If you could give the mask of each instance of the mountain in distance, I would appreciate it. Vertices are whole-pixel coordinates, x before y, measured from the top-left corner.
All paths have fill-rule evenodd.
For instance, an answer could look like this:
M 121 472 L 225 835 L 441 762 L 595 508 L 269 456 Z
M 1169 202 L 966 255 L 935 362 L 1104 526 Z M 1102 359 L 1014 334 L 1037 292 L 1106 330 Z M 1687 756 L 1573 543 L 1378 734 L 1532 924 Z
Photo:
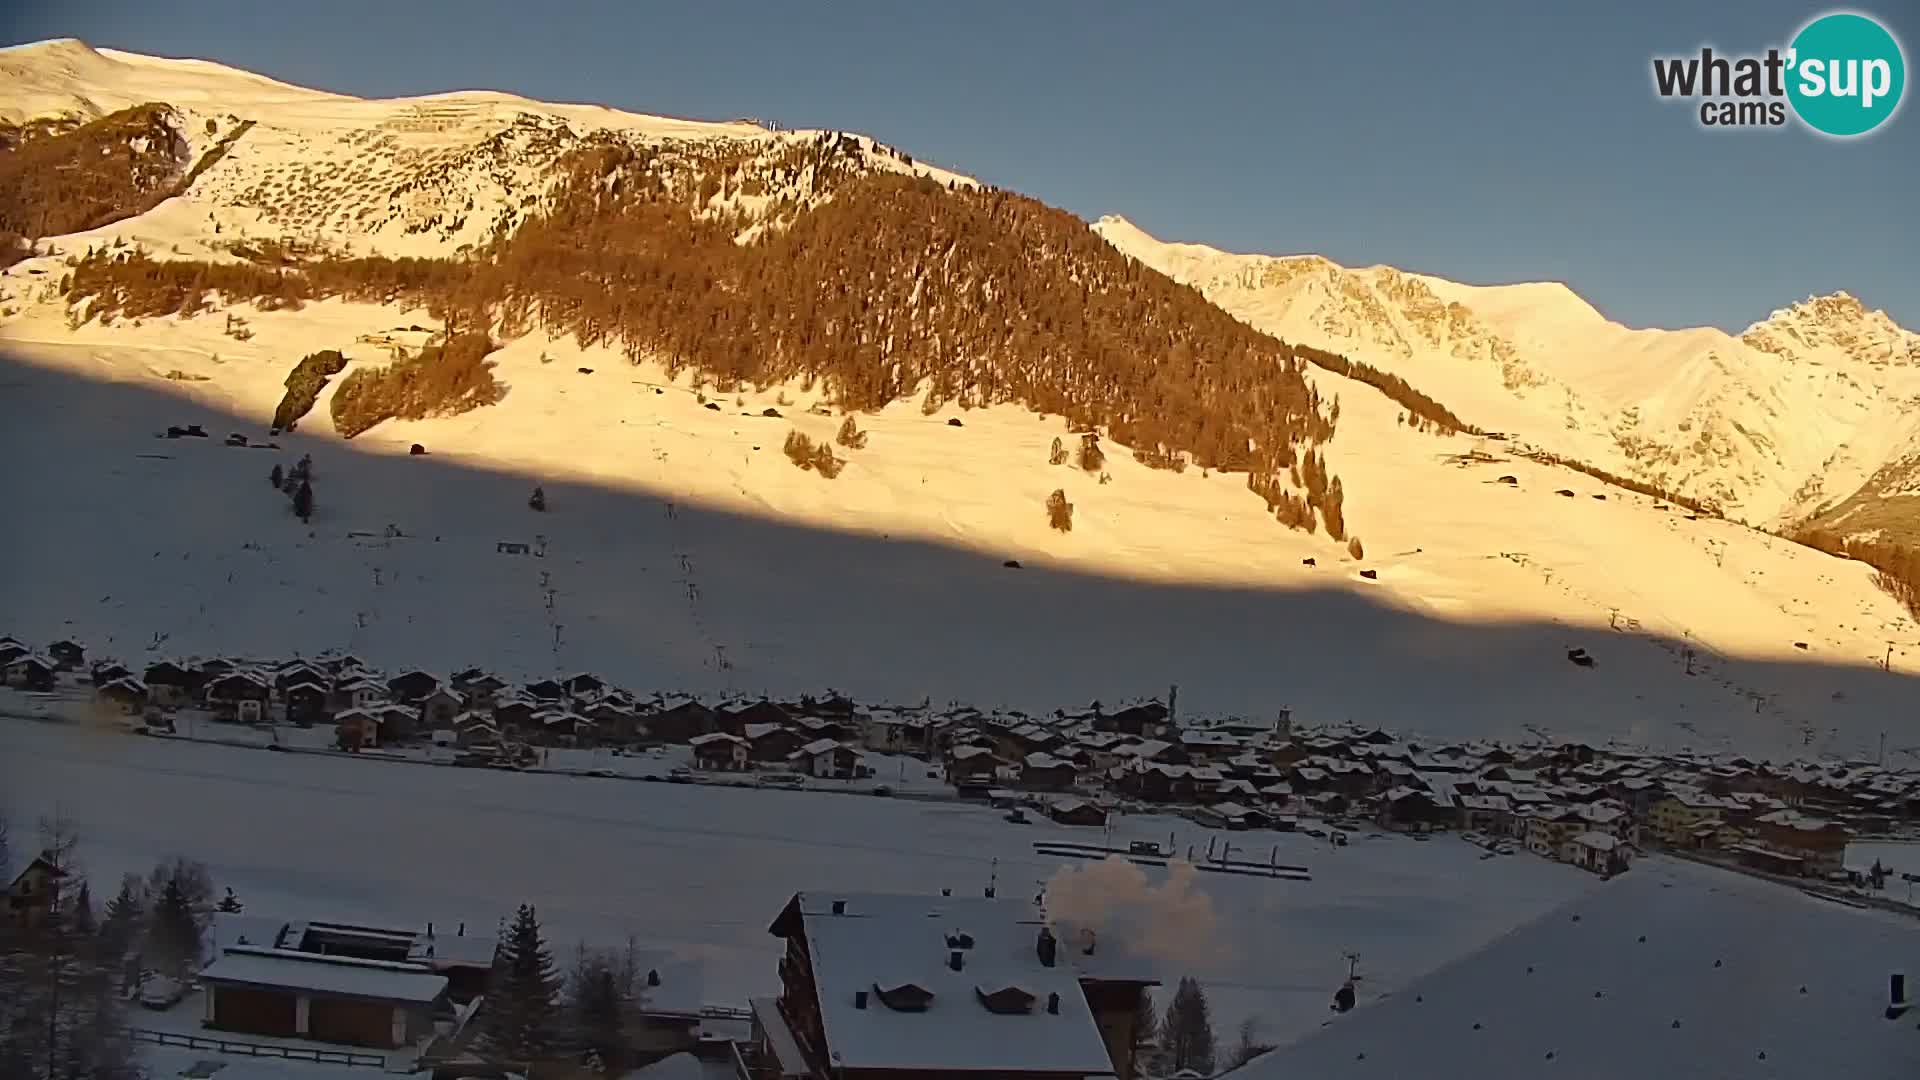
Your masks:
M 1843 292 L 1794 303 L 1734 336 L 1710 327 L 1679 330 L 1631 329 L 1609 319 L 1559 282 L 1474 287 L 1384 266 L 1348 269 L 1319 256 L 1236 255 L 1202 245 L 1160 242 L 1123 218 L 1108 216 L 1093 227 L 1118 248 L 1201 292 L 1251 325 L 1299 343 L 1335 351 L 1395 371 L 1484 429 L 1507 432 L 1543 449 L 1710 502 L 1730 516 L 1762 526 L 1789 529 L 1814 521 L 1855 533 L 1885 528 L 1905 542 L 1920 539 L 1920 515 L 1872 513 L 1867 506 L 1905 492 L 1920 460 L 1920 336 Z
M 1583 368 L 1537 344 L 1593 313 L 1558 285 L 1478 289 L 1410 275 L 1158 244 L 1110 219 L 1094 226 L 860 135 L 660 118 L 476 91 L 380 102 L 302 89 L 206 62 L 157 59 L 64 41 L 0 50 L 0 227 L 31 241 L 0 281 L 6 449 L 50 464 L 15 480 L 33 527 L 0 531 L 0 564 L 35 569 L 8 585 L 8 633 L 170 653 L 359 650 L 390 666 L 492 664 L 506 674 L 591 669 L 635 685 L 716 693 L 820 690 L 1042 708 L 1181 688 L 1181 703 L 1200 711 L 1368 720 L 1459 735 L 1561 731 L 1650 742 L 1860 751 L 1910 697 L 1920 633 L 1868 569 L 1515 450 L 1524 444 L 1748 511 L 1764 497 L 1815 505 L 1806 480 L 1706 454 L 1649 472 L 1664 443 L 1627 455 L 1613 429 L 1635 400 L 1645 430 L 1738 384 L 1705 373 L 1777 356 L 1713 331 L 1619 331 L 1651 372 L 1697 346 L 1698 395 L 1654 394 L 1589 353 Z M 1775 324 L 1805 366 L 1830 365 L 1874 330 L 1872 315 L 1809 309 Z M 315 460 L 316 515 L 304 526 L 261 480 L 302 452 Z M 190 418 L 280 454 L 152 437 Z M 1847 441 L 1863 480 L 1889 468 L 1856 424 Z M 539 535 L 550 556 L 517 562 L 496 548 Z M 1838 442 L 1788 447 L 1792 461 L 1843 457 Z M 1727 409 L 1713 430 L 1763 430 L 1745 411 Z M 1568 662 L 1575 646 L 1601 658 L 1599 671 Z

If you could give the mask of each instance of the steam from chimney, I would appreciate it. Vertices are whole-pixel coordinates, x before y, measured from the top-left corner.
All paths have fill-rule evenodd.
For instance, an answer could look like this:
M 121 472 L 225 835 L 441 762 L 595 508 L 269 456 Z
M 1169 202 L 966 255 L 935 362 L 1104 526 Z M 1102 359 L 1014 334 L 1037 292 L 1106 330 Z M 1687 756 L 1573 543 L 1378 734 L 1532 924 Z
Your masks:
M 1197 871 L 1183 859 L 1169 862 L 1167 880 L 1155 887 L 1144 870 L 1121 857 L 1112 856 L 1098 863 L 1063 867 L 1045 885 L 1047 919 L 1061 939 L 1084 943 L 1083 930 L 1095 933 L 1102 945 L 1114 945 L 1162 962 L 1180 962 L 1190 968 L 1195 959 L 1207 964 L 1216 956 L 1218 920 L 1210 896 L 1194 888 Z

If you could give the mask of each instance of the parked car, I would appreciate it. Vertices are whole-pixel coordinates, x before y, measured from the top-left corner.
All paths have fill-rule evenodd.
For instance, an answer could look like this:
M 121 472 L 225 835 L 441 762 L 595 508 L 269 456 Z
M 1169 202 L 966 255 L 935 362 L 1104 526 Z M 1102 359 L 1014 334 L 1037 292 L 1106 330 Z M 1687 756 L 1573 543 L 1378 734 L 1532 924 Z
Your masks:
M 153 975 L 144 980 L 139 993 L 139 1000 L 142 1005 L 151 1009 L 162 1010 L 167 1009 L 178 1003 L 186 996 L 186 986 L 182 981 L 163 975 Z
M 692 783 L 693 775 L 690 769 L 683 767 L 676 767 L 669 771 L 668 779 L 672 783 Z
M 871 793 L 876 796 L 885 797 L 893 796 L 893 790 L 890 786 L 882 784 L 883 785 L 877 785 L 873 788 Z
M 778 772 L 771 772 L 759 775 L 758 781 L 761 785 L 768 786 L 798 787 L 804 784 L 805 779 L 801 774 Z

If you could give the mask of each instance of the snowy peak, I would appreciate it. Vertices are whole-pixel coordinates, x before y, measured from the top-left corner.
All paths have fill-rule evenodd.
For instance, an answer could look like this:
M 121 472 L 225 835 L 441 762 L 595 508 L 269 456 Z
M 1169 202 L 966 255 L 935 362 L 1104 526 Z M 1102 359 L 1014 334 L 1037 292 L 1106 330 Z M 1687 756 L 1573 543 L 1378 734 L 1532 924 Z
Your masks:
M 1884 465 L 1914 456 L 1914 425 L 1903 421 L 1920 394 L 1920 337 L 1844 292 L 1808 299 L 1776 312 L 1736 337 L 1714 329 L 1636 330 L 1611 321 L 1565 284 L 1552 282 L 1475 286 L 1382 265 L 1350 270 L 1318 255 L 1238 255 L 1199 245 L 1162 243 L 1124 218 L 1105 217 L 1093 229 L 1124 252 L 1197 289 L 1242 320 L 1288 340 L 1341 353 L 1396 373 L 1476 426 L 1512 434 L 1538 447 L 1714 503 L 1747 520 L 1791 524 L 1860 488 Z

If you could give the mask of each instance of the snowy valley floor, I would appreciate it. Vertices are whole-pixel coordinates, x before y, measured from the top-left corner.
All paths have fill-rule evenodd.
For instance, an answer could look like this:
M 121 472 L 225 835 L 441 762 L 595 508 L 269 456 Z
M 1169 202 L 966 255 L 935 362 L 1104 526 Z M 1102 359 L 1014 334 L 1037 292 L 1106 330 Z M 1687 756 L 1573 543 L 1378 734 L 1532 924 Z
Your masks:
M 152 739 L 69 725 L 0 719 L 0 792 L 17 823 L 57 810 L 79 827 L 86 873 L 103 887 L 171 852 L 202 859 L 256 914 L 492 927 L 520 901 L 535 903 L 559 953 L 581 938 L 614 943 L 630 934 L 705 968 L 705 1000 L 728 1004 L 776 988 L 777 943 L 766 928 L 792 891 L 804 889 L 976 893 L 996 876 L 1002 897 L 1027 899 L 1071 863 L 1033 853 L 1035 839 L 1101 840 L 1101 831 L 1007 823 L 985 806 L 785 791 L 741 790 L 387 764 Z M 1178 911 L 1178 921 L 1140 939 L 1162 980 L 1192 973 L 1207 982 L 1223 1032 L 1251 1014 L 1276 1041 L 1300 1037 L 1324 1023 L 1351 950 L 1361 954 L 1365 1004 L 1602 884 L 1583 870 L 1523 855 L 1481 861 L 1479 849 L 1448 836 L 1424 843 L 1362 832 L 1340 850 L 1302 835 L 1231 834 L 1243 857 L 1264 858 L 1278 844 L 1280 860 L 1311 867 L 1311 883 L 1200 874 L 1185 891 L 1163 871 L 1145 870 L 1132 899 L 1115 906 L 1116 925 Z M 1168 839 L 1204 849 L 1211 834 L 1181 819 L 1142 815 L 1121 820 L 1114 839 Z

